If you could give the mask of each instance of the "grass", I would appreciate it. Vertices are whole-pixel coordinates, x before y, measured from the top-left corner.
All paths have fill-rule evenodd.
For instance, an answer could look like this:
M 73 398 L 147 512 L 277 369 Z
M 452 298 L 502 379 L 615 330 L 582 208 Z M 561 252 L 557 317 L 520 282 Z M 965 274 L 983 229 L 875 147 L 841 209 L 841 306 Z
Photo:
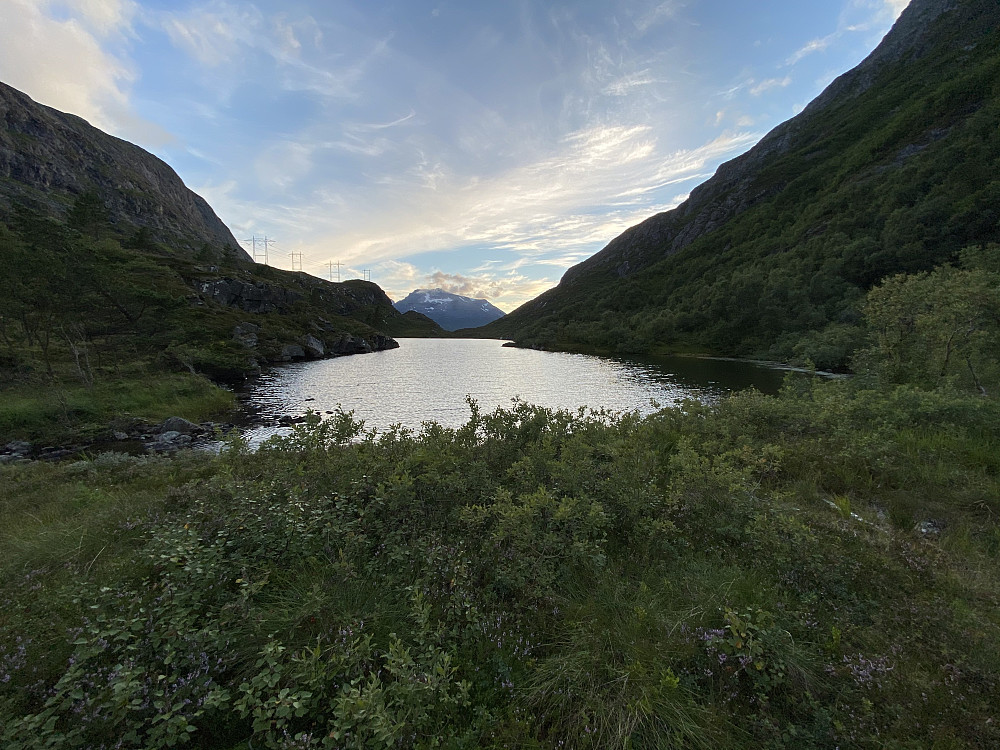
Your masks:
M 0 441 L 5 442 L 14 439 L 34 441 L 62 440 L 107 430 L 114 419 L 135 418 L 155 422 L 170 416 L 180 416 L 196 422 L 220 418 L 232 412 L 235 402 L 233 394 L 202 377 L 181 373 L 158 373 L 113 379 L 101 380 L 91 387 L 75 384 L 43 384 L 14 386 L 3 389 L 0 401 Z

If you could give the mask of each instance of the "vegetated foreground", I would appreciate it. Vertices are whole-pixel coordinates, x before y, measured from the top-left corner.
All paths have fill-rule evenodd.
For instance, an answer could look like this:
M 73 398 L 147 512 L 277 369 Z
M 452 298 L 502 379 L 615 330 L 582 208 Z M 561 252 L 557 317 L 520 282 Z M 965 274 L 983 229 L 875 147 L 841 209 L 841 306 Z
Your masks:
M 996 274 L 946 269 L 931 275 L 895 279 L 874 292 L 867 308 L 872 334 L 862 375 L 848 382 L 792 382 L 777 399 L 748 391 L 711 406 L 693 402 L 649 416 L 553 412 L 525 404 L 483 415 L 473 401 L 464 427 L 366 432 L 347 415 L 302 425 L 253 452 L 236 440 L 218 456 L 189 453 L 170 458 L 104 454 L 82 462 L 0 465 L 0 745 L 6 748 L 80 747 L 332 748 L 1000 747 L 1000 585 L 996 574 L 1000 545 L 1000 403 L 979 393 L 996 383 L 996 318 Z M 978 302 L 941 292 L 973 283 L 985 283 Z M 952 360 L 967 364 L 979 388 L 947 371 Z

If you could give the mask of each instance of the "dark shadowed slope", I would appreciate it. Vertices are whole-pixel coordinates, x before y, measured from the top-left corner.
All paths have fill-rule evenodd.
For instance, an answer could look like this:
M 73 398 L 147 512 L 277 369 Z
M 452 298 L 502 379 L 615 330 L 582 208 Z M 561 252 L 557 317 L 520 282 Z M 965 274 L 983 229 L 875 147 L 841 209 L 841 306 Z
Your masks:
M 622 351 L 693 349 L 815 359 L 821 350 L 830 365 L 842 364 L 849 354 L 857 300 L 876 282 L 893 273 L 922 271 L 955 260 L 963 247 L 999 241 L 1000 96 L 1000 4 L 992 0 L 914 0 L 876 50 L 860 66 L 838 78 L 801 114 L 774 129 L 751 151 L 723 165 L 677 209 L 656 215 L 619 236 L 602 251 L 566 272 L 559 286 L 478 332 L 553 348 Z

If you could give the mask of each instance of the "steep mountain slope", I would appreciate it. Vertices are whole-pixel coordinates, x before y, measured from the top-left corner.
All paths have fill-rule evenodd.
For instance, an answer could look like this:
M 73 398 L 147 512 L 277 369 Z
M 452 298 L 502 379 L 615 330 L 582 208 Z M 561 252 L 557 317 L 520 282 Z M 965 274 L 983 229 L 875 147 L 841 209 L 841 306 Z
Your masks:
M 204 374 L 219 380 L 237 381 L 267 363 L 361 353 L 398 346 L 391 335 L 442 335 L 441 329 L 428 319 L 400 314 L 378 285 L 356 280 L 338 284 L 253 263 L 205 201 L 190 191 L 168 165 L 138 147 L 102 133 L 80 119 L 39 105 L 23 94 L 0 83 L 0 301 L 0 370 L 5 384 L 74 381 L 86 384 L 141 373 L 175 371 Z
M 993 0 L 913 0 L 878 48 L 856 68 L 837 79 L 799 115 L 776 128 L 747 153 L 723 165 L 678 208 L 652 217 L 622 234 L 599 253 L 566 272 L 558 286 L 477 333 L 553 348 L 617 351 L 692 348 L 730 353 L 807 358 L 831 366 L 842 365 L 850 353 L 856 301 L 875 283 L 893 273 L 922 271 L 957 259 L 962 247 L 1000 241 L 997 207 L 1000 196 L 1000 95 L 1000 5 Z
M 416 289 L 404 299 L 394 303 L 395 308 L 401 312 L 415 311 L 424 315 L 434 321 L 446 331 L 482 326 L 504 316 L 505 313 L 494 306 L 485 299 L 478 299 L 447 292 L 441 289 Z
M 144 228 L 151 239 L 192 251 L 208 244 L 238 260 L 252 261 L 205 200 L 188 189 L 171 167 L 145 150 L 94 128 L 83 119 L 37 103 L 18 91 L 0 82 L 0 214 L 0 218 L 8 215 L 13 203 L 23 203 L 44 214 L 65 220 L 80 196 L 94 197 L 119 235 L 124 236 Z

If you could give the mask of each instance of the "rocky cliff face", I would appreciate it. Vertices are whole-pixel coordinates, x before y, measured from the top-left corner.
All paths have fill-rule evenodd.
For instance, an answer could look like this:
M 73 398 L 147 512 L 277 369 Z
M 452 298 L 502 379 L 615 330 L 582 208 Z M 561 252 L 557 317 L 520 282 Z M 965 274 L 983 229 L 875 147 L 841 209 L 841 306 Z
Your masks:
M 39 104 L 20 92 L 0 82 L 0 218 L 16 201 L 25 203 L 36 209 L 63 220 L 76 199 L 87 192 L 95 193 L 108 211 L 111 221 L 124 234 L 146 227 L 153 238 L 172 246 L 194 250 L 207 243 L 218 249 L 228 248 L 229 256 L 249 263 L 251 259 L 205 200 L 189 190 L 171 167 L 143 149 L 94 128 L 81 118 Z

